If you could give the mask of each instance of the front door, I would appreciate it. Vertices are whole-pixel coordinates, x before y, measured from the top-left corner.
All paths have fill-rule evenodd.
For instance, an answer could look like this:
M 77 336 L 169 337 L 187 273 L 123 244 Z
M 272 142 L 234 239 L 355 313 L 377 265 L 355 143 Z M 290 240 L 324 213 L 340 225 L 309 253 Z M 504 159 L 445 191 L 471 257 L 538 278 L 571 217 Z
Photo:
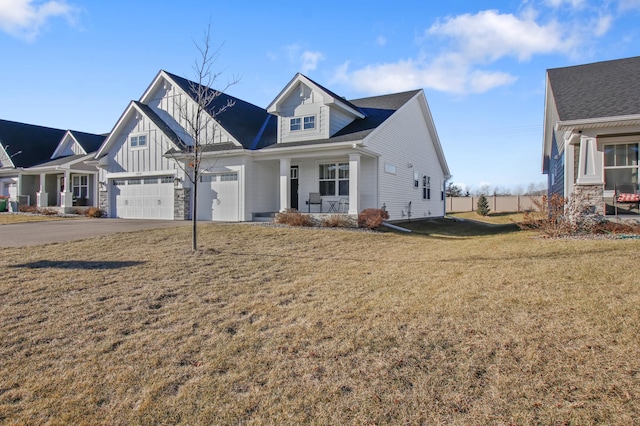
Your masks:
M 299 169 L 298 166 L 292 166 L 290 173 L 290 193 L 291 199 L 290 204 L 291 202 L 290 208 L 298 210 L 299 205 L 298 202 L 298 173 Z
M 61 194 L 64 192 L 65 188 L 65 182 L 64 175 L 61 175 L 57 177 L 57 193 L 56 204 L 57 206 L 61 206 Z

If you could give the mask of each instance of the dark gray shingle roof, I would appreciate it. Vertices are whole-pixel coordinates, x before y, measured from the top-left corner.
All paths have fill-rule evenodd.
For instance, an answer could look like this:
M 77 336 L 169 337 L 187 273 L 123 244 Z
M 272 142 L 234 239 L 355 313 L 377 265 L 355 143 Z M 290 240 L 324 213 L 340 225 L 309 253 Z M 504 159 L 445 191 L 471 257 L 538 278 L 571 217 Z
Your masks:
M 11 158 L 11 160 L 16 167 L 30 167 L 48 161 L 66 132 L 65 130 L 58 129 L 4 120 L 0 120 L 0 143 Z
M 276 129 L 277 123 L 266 110 L 242 100 L 226 94 L 220 93 L 207 108 L 209 113 L 213 115 L 220 125 L 236 139 L 246 149 L 258 149 L 267 146 L 276 142 Z M 165 71 L 184 91 L 193 97 L 195 96 L 194 87 L 198 87 L 196 83 Z M 233 102 L 233 106 L 218 114 L 218 112 L 229 100 Z M 214 89 L 209 88 L 207 89 L 213 91 Z
M 547 70 L 549 80 L 558 112 L 561 121 L 640 114 L 640 57 L 629 58 Z

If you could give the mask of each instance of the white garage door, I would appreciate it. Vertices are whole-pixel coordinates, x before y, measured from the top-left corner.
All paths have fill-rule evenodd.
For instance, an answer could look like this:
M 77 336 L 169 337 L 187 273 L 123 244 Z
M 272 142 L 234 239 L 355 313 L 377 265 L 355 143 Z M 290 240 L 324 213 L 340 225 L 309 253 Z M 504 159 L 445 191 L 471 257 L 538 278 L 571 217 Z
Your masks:
M 118 179 L 114 179 L 111 186 L 112 192 L 111 200 L 112 212 L 112 216 L 122 218 L 167 219 L 174 219 L 174 180 L 173 176 L 162 176 L 158 177 L 153 177 Z
M 239 221 L 239 195 L 238 172 L 230 172 L 228 173 L 208 174 L 201 177 L 200 185 L 198 189 L 199 194 L 198 199 L 198 220 L 228 221 Z

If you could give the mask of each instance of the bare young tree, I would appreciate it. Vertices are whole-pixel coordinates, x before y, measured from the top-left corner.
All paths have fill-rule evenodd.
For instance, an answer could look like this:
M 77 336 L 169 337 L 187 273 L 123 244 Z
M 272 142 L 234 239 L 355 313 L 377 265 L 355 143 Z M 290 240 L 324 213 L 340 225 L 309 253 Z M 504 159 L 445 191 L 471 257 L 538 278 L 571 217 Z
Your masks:
M 222 45 L 212 50 L 210 35 L 210 24 L 206 30 L 201 44 L 194 42 L 199 54 L 193 65 L 194 77 L 190 84 L 191 97 L 194 102 L 181 102 L 177 105 L 184 130 L 190 142 L 183 152 L 177 153 L 172 156 L 191 184 L 192 193 L 190 209 L 192 224 L 192 250 L 197 251 L 197 220 L 198 186 L 202 172 L 206 171 L 202 166 L 203 156 L 206 146 L 214 143 L 215 136 L 219 127 L 216 117 L 235 105 L 232 99 L 220 102 L 218 100 L 230 86 L 239 82 L 235 78 L 226 84 L 222 91 L 211 88 L 217 83 L 222 73 L 214 71 L 214 66 L 219 56 Z

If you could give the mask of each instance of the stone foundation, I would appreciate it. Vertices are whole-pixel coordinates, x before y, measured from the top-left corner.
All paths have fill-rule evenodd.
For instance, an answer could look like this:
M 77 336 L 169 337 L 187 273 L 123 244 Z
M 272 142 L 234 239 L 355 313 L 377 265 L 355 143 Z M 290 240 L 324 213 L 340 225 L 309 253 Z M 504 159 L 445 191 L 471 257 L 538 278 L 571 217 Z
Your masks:
M 190 189 L 186 188 L 175 188 L 174 191 L 174 220 L 190 220 Z
M 104 212 L 106 216 L 104 217 L 109 217 L 109 209 L 108 196 L 108 192 L 105 190 L 101 190 L 99 191 L 98 204 L 98 208 Z
M 605 206 L 603 192 L 603 185 L 576 185 L 574 195 L 578 210 L 592 214 L 601 215 L 605 215 Z

